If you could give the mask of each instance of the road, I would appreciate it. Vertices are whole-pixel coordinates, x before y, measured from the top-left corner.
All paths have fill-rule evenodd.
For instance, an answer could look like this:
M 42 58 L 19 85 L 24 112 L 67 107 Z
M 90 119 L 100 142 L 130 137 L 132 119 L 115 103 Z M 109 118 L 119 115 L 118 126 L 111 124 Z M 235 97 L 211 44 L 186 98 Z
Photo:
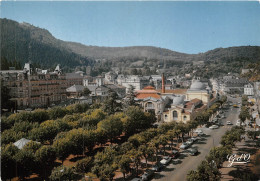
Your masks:
M 182 152 L 180 157 L 177 161 L 173 163 L 173 161 L 165 168 L 160 172 L 156 173 L 153 180 L 168 181 L 185 181 L 187 175 L 190 170 L 195 170 L 198 166 L 205 158 L 209 153 L 210 149 L 214 146 L 219 146 L 220 144 L 221 137 L 225 134 L 226 131 L 231 129 L 232 126 L 227 126 L 226 123 L 227 120 L 232 122 L 234 126 L 235 125 L 238 118 L 239 110 L 239 108 L 234 108 L 230 107 L 226 113 L 225 111 L 226 118 L 222 120 L 224 126 L 221 127 L 217 129 L 211 130 L 210 129 L 205 127 L 200 129 L 207 135 L 201 140 L 202 141 L 196 143 L 191 147 L 197 147 L 199 152 L 200 153 L 196 156 L 192 156 L 188 155 L 185 151 Z M 229 98 L 227 99 L 235 103 L 239 102 L 242 99 L 238 98 Z

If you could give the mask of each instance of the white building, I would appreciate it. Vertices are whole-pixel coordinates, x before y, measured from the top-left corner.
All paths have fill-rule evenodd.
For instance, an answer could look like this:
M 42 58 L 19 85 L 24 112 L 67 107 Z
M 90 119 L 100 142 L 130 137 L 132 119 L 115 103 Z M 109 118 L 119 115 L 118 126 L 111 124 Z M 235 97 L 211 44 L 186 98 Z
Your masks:
M 249 96 L 254 95 L 254 93 L 253 89 L 254 89 L 253 85 L 249 83 L 249 84 L 244 85 L 244 94 Z
M 126 91 L 127 93 L 132 85 L 134 87 L 134 91 L 140 90 L 149 85 L 150 82 L 149 79 L 147 79 L 143 77 L 135 75 L 123 76 L 125 75 L 118 75 L 117 80 L 118 85 L 120 85 L 126 87 Z

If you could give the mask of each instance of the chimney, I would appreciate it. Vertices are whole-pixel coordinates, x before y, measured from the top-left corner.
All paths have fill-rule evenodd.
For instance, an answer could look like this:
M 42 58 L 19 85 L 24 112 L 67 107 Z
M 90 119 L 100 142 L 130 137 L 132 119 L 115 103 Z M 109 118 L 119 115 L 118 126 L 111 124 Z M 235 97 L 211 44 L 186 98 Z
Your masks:
M 162 93 L 165 93 L 165 82 L 164 73 L 162 73 Z

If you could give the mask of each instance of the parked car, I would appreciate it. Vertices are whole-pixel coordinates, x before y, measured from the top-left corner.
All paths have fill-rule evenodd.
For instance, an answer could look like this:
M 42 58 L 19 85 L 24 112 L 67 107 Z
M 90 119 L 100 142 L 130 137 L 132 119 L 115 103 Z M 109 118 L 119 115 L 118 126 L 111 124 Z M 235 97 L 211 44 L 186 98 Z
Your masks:
M 197 129 L 193 132 L 196 133 L 197 133 L 197 134 L 202 132 L 202 130 L 201 129 Z
M 236 125 L 239 126 L 240 126 L 241 123 L 240 120 L 237 120 Z
M 190 145 L 193 144 L 193 140 L 191 139 L 189 139 L 185 142 Z
M 213 125 L 208 128 L 210 129 L 216 129 L 220 127 L 217 125 Z
M 167 156 L 164 156 L 162 160 L 159 162 L 163 165 L 167 165 L 171 160 L 171 157 Z
M 150 179 L 154 173 L 154 170 L 148 169 L 147 169 L 141 177 L 142 180 L 144 181 Z
M 136 178 L 138 177 L 134 178 L 130 181 L 142 181 L 142 179 L 140 178 Z
M 232 125 L 232 122 L 231 121 L 227 121 L 227 125 Z
M 154 165 L 151 169 L 152 170 L 157 172 L 162 170 L 163 166 L 161 163 L 158 163 Z
M 171 155 L 169 156 L 173 159 L 177 158 L 180 154 L 179 151 L 175 150 L 173 150 Z
M 180 149 L 185 149 L 189 147 L 190 145 L 186 143 L 183 143 L 180 147 Z
M 198 135 L 199 136 L 201 136 L 206 135 L 202 132 L 199 132 Z
M 197 137 L 194 136 L 190 139 L 194 141 L 192 142 L 194 142 L 200 139 L 201 138 Z
M 197 148 L 189 148 L 188 150 L 190 155 L 194 156 L 194 154 L 195 156 L 198 152 Z

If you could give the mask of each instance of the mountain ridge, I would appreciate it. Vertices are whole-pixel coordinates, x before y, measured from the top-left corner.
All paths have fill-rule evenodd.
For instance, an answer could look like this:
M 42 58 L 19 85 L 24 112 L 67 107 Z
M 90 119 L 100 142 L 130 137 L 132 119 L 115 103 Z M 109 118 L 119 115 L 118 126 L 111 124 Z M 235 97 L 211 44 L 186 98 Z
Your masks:
M 181 62 L 204 61 L 224 61 L 242 59 L 256 61 L 260 61 L 260 46 L 240 46 L 224 48 L 217 48 L 203 53 L 193 54 L 181 53 L 169 49 L 151 46 L 138 46 L 116 47 L 105 47 L 86 45 L 80 43 L 60 40 L 54 37 L 48 30 L 36 27 L 28 23 L 19 23 L 13 20 L 3 19 L 0 18 L 1 32 L 1 56 L 5 57 L 9 60 L 16 60 L 22 63 L 30 61 L 42 64 L 46 66 L 53 66 L 58 63 L 69 67 L 84 66 L 94 66 L 97 60 L 105 60 L 117 62 L 121 62 L 126 60 L 130 60 L 133 62 L 141 60 L 154 61 L 158 63 L 162 61 Z

